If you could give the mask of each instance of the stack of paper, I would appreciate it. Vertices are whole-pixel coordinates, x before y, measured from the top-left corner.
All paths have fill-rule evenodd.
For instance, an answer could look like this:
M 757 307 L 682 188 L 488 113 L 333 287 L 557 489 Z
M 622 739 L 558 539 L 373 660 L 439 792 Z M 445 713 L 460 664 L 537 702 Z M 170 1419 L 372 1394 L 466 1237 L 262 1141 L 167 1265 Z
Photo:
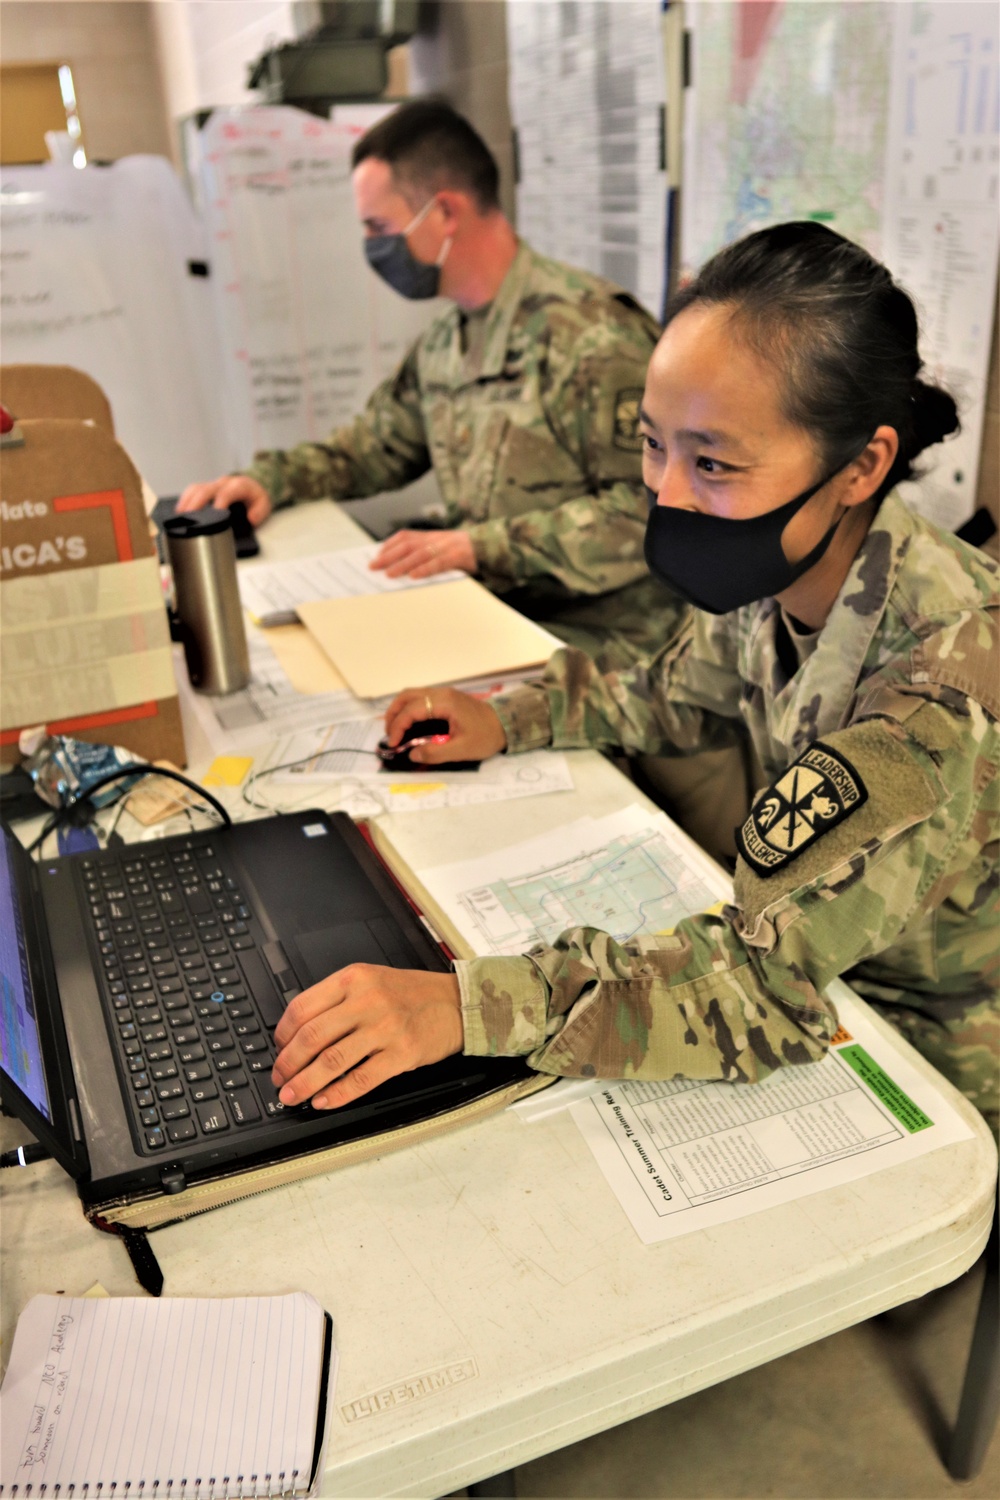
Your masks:
M 315 798 L 317 783 L 331 784 L 357 780 L 365 784 L 353 793 L 344 787 L 337 804 L 352 815 L 368 817 L 379 811 L 418 811 L 444 807 L 471 806 L 571 790 L 573 782 L 566 756 L 546 749 L 515 756 L 495 756 L 473 769 L 457 771 L 428 766 L 406 771 L 390 771 L 375 752 L 385 729 L 381 717 L 344 721 L 321 729 L 304 730 L 277 741 L 259 770 L 266 774 L 269 766 L 284 768 L 273 773 L 270 785 L 287 789 L 297 787 Z
M 384 594 L 331 599 L 298 605 L 298 614 L 347 683 L 351 691 L 365 700 L 395 693 L 407 687 L 458 682 L 487 675 L 514 672 L 542 664 L 564 643 L 508 606 L 468 576 L 460 581 Z
M 467 576 L 459 570 L 440 573 L 428 579 L 389 578 L 384 570 L 374 570 L 369 566 L 382 544 L 369 544 L 359 547 L 319 554 L 309 557 L 239 569 L 239 585 L 242 602 L 256 624 L 267 626 L 291 624 L 298 620 L 298 605 L 318 600 L 395 592 L 425 585 L 461 580 Z

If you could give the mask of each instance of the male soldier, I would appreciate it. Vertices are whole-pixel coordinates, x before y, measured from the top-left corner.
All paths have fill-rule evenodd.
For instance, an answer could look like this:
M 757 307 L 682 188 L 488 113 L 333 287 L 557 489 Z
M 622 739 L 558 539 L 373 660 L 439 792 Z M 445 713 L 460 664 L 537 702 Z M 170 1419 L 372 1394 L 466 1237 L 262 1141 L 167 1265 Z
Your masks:
M 443 295 L 453 305 L 432 323 L 393 376 L 376 389 L 362 414 L 322 442 L 257 454 L 249 472 L 186 488 L 179 509 L 245 500 L 251 522 L 258 526 L 277 507 L 308 498 L 350 500 L 401 487 L 433 467 L 446 508 L 446 529 L 397 531 L 375 560 L 391 576 L 426 577 L 447 569 L 463 569 L 568 642 L 588 651 L 606 669 L 627 665 L 671 639 L 685 616 L 680 600 L 648 575 L 642 553 L 647 506 L 641 489 L 638 405 L 658 330 L 652 318 L 627 293 L 600 278 L 541 257 L 520 241 L 499 207 L 497 164 L 473 128 L 444 102 L 412 101 L 372 128 L 354 147 L 353 186 L 369 264 L 395 289 L 411 299 Z

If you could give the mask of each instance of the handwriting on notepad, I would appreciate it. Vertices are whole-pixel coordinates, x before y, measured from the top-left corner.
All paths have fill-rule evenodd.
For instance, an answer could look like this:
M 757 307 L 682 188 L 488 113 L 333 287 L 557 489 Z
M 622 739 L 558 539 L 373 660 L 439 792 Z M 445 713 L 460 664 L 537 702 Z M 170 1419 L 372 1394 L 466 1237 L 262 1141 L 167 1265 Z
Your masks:
M 325 1314 L 310 1296 L 302 1293 L 273 1298 L 173 1299 L 34 1297 L 20 1316 L 3 1389 L 4 1422 L 0 1434 L 0 1496 L 11 1487 L 90 1490 L 136 1489 L 192 1497 L 205 1482 L 216 1495 L 255 1494 L 266 1481 L 266 1493 L 305 1494 L 312 1479 L 324 1382 Z

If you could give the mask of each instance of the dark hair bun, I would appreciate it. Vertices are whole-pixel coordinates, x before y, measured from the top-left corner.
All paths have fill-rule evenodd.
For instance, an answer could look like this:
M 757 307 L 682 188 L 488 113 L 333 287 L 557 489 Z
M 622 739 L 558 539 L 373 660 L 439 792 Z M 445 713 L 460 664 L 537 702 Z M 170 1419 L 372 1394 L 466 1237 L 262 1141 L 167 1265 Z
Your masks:
M 938 387 L 916 380 L 913 386 L 915 454 L 939 442 L 960 429 L 960 421 L 955 401 L 949 393 Z

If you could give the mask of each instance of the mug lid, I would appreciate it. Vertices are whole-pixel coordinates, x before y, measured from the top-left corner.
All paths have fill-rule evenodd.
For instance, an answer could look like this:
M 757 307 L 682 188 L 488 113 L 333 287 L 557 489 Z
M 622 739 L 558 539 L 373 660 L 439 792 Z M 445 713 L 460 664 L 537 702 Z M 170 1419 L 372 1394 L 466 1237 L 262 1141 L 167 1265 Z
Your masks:
M 214 534 L 231 529 L 231 516 L 228 508 L 205 507 L 199 510 L 171 516 L 162 523 L 163 530 L 170 538 L 189 538 Z

